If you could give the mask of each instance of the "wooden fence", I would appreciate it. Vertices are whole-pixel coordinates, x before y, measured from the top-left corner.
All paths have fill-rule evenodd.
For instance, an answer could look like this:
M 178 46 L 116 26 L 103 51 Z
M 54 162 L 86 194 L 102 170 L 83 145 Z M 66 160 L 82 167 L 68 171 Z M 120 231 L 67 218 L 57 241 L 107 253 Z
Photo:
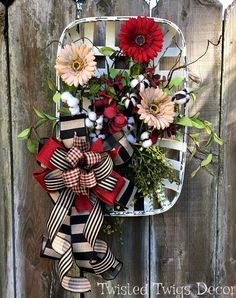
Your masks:
M 204 172 L 199 173 L 194 179 L 186 178 L 183 192 L 177 205 L 165 214 L 143 218 L 125 219 L 123 226 L 124 244 L 120 243 L 118 234 L 109 240 L 110 245 L 115 254 L 124 261 L 124 267 L 117 279 L 109 283 L 110 287 L 117 285 L 147 287 L 146 297 L 196 297 L 197 282 L 203 282 L 209 286 L 221 286 L 226 290 L 220 294 L 207 294 L 206 297 L 236 297 L 236 288 L 231 296 L 227 293 L 227 287 L 236 287 L 236 119 L 236 2 L 226 11 L 224 24 L 222 21 L 222 7 L 217 0 L 160 0 L 152 15 L 172 20 L 177 24 L 184 33 L 187 41 L 189 61 L 193 61 L 205 51 L 208 39 L 216 43 L 222 34 L 221 43 L 217 46 L 210 45 L 207 54 L 196 63 L 190 66 L 190 71 L 202 79 L 203 87 L 197 102 L 197 107 L 193 112 L 198 111 L 212 122 L 216 131 L 220 133 L 225 143 L 221 151 L 215 148 L 219 161 L 219 166 L 215 165 L 214 178 Z M 6 8 L 0 2 L 0 96 L 1 100 L 0 111 L 0 168 L 0 298 L 71 298 L 80 296 L 65 291 L 60 287 L 55 263 L 39 257 L 41 234 L 46 233 L 46 220 L 52 206 L 47 196 L 32 178 L 32 171 L 37 168 L 34 157 L 29 155 L 23 143 L 17 139 L 18 133 L 33 121 L 32 106 L 53 111 L 50 91 L 47 87 L 47 76 L 53 77 L 57 43 L 46 46 L 50 41 L 57 40 L 65 25 L 75 18 L 75 7 L 72 0 L 55 1 L 51 0 L 15 0 L 10 7 Z M 108 15 L 147 15 L 148 8 L 144 0 L 87 0 L 83 14 L 87 16 Z M 191 290 L 191 294 L 183 296 L 172 291 L 170 295 L 157 295 L 155 283 L 162 283 L 166 286 L 188 286 Z M 102 288 L 96 283 L 103 281 L 95 276 L 92 283 L 92 292 L 85 297 L 144 297 L 140 294 L 136 295 L 109 294 L 106 288 L 102 294 Z M 187 166 L 187 177 L 197 165 L 196 160 Z

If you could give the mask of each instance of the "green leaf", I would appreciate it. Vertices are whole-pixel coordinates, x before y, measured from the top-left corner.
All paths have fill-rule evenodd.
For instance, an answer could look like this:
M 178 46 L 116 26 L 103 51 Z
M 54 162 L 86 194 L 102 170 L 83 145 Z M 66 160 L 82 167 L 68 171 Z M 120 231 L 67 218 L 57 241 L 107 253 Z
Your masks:
M 179 131 L 177 131 L 175 137 L 176 140 L 181 141 L 182 141 L 183 137 L 183 134 Z
M 119 70 L 118 70 L 111 68 L 109 71 L 110 75 L 113 79 L 119 74 Z
M 48 85 L 51 91 L 52 90 L 54 92 L 58 91 L 57 90 L 56 86 L 53 80 L 49 78 L 48 77 L 47 83 L 48 81 Z
M 99 49 L 99 51 L 102 55 L 107 56 L 109 56 L 115 52 L 115 50 L 110 47 L 103 47 Z
M 45 113 L 44 114 L 47 119 L 52 120 L 52 121 L 58 119 L 56 117 Z
M 211 146 L 214 139 L 213 134 L 211 134 L 205 146 L 207 147 Z
M 27 144 L 27 149 L 28 149 L 30 153 L 35 153 L 36 149 L 36 144 L 30 139 L 28 139 Z
M 68 91 L 69 92 L 74 96 L 76 95 L 77 88 L 73 85 L 72 86 L 68 86 L 65 82 L 62 82 L 62 88 L 61 93 Z
M 132 65 L 130 69 L 130 72 L 131 76 L 136 77 L 140 74 L 141 69 L 141 65 L 140 63 L 136 63 Z
M 69 108 L 63 107 L 59 109 L 58 112 L 62 115 L 70 115 L 70 113 Z
M 45 118 L 43 119 L 39 119 L 35 125 L 34 127 L 37 129 L 39 127 L 48 121 L 49 120 Z
M 176 124 L 184 126 L 192 127 L 193 125 L 191 119 L 188 117 L 183 117 L 179 119 L 178 119 L 176 123 Z
M 196 153 L 197 151 L 197 149 L 198 148 L 194 147 L 192 152 L 190 156 L 190 162 Z
M 193 118 L 199 118 L 200 114 L 200 112 L 198 112 L 191 117 Z
M 200 134 L 201 133 L 191 133 L 193 134 L 189 134 L 191 138 L 199 140 Z
M 212 124 L 208 121 L 204 120 L 205 128 L 205 129 L 208 135 L 209 133 L 209 136 L 212 132 Z
M 45 118 L 44 114 L 36 109 L 34 106 L 33 109 L 36 115 L 40 118 Z
M 211 153 L 209 154 L 208 154 L 207 158 L 201 162 L 201 167 L 204 167 L 211 163 L 213 156 Z
M 184 78 L 182 77 L 177 77 L 173 79 L 172 79 L 169 84 L 169 89 L 174 88 L 172 87 L 177 87 L 183 82 Z
M 194 177 L 195 177 L 198 172 L 201 168 L 200 166 L 195 169 L 197 170 L 194 170 L 191 174 L 192 179 Z
M 164 88 L 163 91 L 166 95 L 171 96 L 172 94 L 172 93 L 168 88 Z
M 53 101 L 56 102 L 60 101 L 61 97 L 61 96 L 60 92 L 56 92 L 53 97 Z
M 119 110 L 124 112 L 126 110 L 124 105 L 120 103 L 118 103 L 118 108 Z
M 200 129 L 206 128 L 205 127 L 205 126 L 204 122 L 199 119 L 198 119 L 194 117 L 191 118 L 191 119 L 193 127 Z
M 125 87 L 127 84 L 126 80 L 123 78 L 122 78 L 121 82 L 123 87 Z
M 100 89 L 100 85 L 98 84 L 93 84 L 90 86 L 89 93 L 90 94 L 96 94 Z
M 216 133 L 213 134 L 214 141 L 218 144 L 222 146 L 224 144 L 223 140 L 219 137 L 218 137 Z
M 130 79 L 129 75 L 127 71 L 124 71 L 122 75 L 123 76 L 122 83 L 124 86 L 131 84 L 130 83 Z M 123 79 L 125 81 L 123 84 Z
M 196 99 L 197 98 L 195 93 L 191 92 L 190 95 L 195 103 Z
M 194 143 L 195 144 L 199 147 L 200 145 L 199 140 L 200 142 L 200 133 L 196 133 L 192 134 L 189 134 L 189 135 L 192 139 L 192 140 Z
M 58 123 L 58 121 L 56 119 L 54 122 L 53 120 L 52 130 L 52 134 L 53 134 L 56 127 Z
M 107 89 L 107 91 L 109 94 L 116 95 L 116 93 L 114 87 L 112 87 L 108 86 Z
M 19 135 L 18 133 L 18 138 L 25 139 L 29 136 L 31 129 L 29 128 L 24 129 Z

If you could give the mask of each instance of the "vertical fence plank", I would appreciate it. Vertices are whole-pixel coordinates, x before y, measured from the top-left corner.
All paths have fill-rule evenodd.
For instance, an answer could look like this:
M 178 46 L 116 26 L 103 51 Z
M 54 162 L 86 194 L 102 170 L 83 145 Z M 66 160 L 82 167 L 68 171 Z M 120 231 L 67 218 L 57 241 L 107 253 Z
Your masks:
M 216 176 L 213 178 L 203 171 L 194 178 L 189 178 L 190 174 L 197 167 L 199 160 L 187 166 L 187 171 L 182 194 L 176 206 L 166 213 L 152 218 L 151 233 L 151 275 L 152 298 L 157 294 L 157 285 L 152 285 L 152 283 L 162 283 L 166 286 L 174 285 L 190 287 L 192 291 L 196 290 L 196 282 L 204 282 L 209 285 L 214 285 L 215 271 L 216 231 L 217 216 L 217 166 L 215 170 Z M 168 19 L 176 23 L 184 33 L 187 43 L 187 54 L 190 63 L 204 53 L 209 39 L 216 44 L 222 32 L 222 23 L 221 18 L 222 8 L 218 1 L 199 1 L 195 0 L 187 1 L 182 0 L 176 1 L 167 0 L 159 2 L 153 15 Z M 210 46 L 206 55 L 196 63 L 189 67 L 190 71 L 201 78 L 203 87 L 198 97 L 196 109 L 190 109 L 190 115 L 199 110 L 202 117 L 211 121 L 218 133 L 219 127 L 220 85 L 221 59 L 221 44 L 217 47 Z M 168 295 L 164 297 L 173 297 Z
M 223 160 L 221 173 L 219 197 L 219 206 L 218 210 L 219 214 L 219 220 L 218 227 L 219 231 L 218 262 L 218 268 L 217 281 L 220 286 L 234 286 L 234 298 L 236 294 L 235 284 L 236 280 L 236 220 L 235 216 L 236 212 L 236 202 L 235 198 L 236 188 L 236 158 L 235 154 L 236 144 L 236 136 L 235 132 L 236 126 L 236 92 L 235 88 L 236 78 L 236 34 L 235 30 L 236 26 L 236 2 L 233 3 L 228 9 L 225 14 L 224 43 L 222 94 L 222 123 L 221 132 L 224 142 L 224 146 L 222 150 L 222 160 Z M 227 288 L 225 293 L 220 297 L 227 297 Z
M 54 77 L 54 66 L 57 44 L 56 42 L 46 48 L 47 44 L 53 40 L 57 40 L 66 23 L 73 19 L 75 12 L 72 8 L 74 3 L 66 0 L 58 2 L 45 0 L 41 1 L 35 0 L 30 1 L 16 0 L 9 9 L 9 40 L 10 62 L 11 93 L 12 113 L 11 117 L 13 133 L 13 149 L 14 162 L 13 166 L 15 232 L 16 270 L 16 281 L 17 297 L 32 297 L 36 298 L 49 297 L 62 297 L 61 290 L 58 286 L 58 278 L 53 269 L 52 261 L 40 258 L 41 234 L 46 233 L 46 222 L 52 205 L 48 197 L 32 177 L 32 172 L 38 168 L 34 157 L 27 152 L 25 144 L 16 137 L 22 129 L 29 126 L 36 119 L 32 112 L 33 105 L 40 110 L 50 109 L 53 114 L 52 96 L 47 85 L 47 77 Z
M 1 101 L 0 110 L 0 140 L 1 144 L 0 157 L 0 166 L 1 170 L 0 181 L 0 251 L 0 297 L 10 298 L 10 297 L 14 298 L 14 275 L 13 246 L 12 219 L 12 202 L 11 179 L 11 158 L 10 139 L 9 104 L 9 87 L 8 74 L 7 37 L 6 33 L 7 11 L 1 2 L 0 5 L 0 83 L 1 81 L 0 96 Z
M 128 288 L 130 283 L 131 292 L 134 286 L 142 287 L 146 287 L 148 293 L 144 296 L 131 294 L 131 297 L 149 297 L 149 226 L 149 218 L 125 218 L 122 227 L 123 244 L 121 243 L 118 233 L 106 239 L 111 249 L 118 258 L 124 262 L 122 270 L 116 279 L 110 282 L 106 282 L 99 278 L 89 277 L 92 284 L 92 290 L 91 294 L 86 294 L 86 297 L 129 297 Z M 120 15 L 148 15 L 148 8 L 144 0 L 139 0 L 132 1 L 118 0 L 104 1 L 100 1 L 87 0 L 83 14 L 83 16 Z M 104 286 L 97 284 L 105 282 Z M 125 287 L 123 291 L 121 291 L 121 286 Z

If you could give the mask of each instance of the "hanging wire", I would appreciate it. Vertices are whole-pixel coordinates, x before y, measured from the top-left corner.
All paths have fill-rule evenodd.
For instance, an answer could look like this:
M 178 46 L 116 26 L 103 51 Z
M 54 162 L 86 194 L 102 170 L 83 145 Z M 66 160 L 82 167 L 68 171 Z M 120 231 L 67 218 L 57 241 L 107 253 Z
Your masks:
M 76 3 L 76 18 L 79 19 L 81 15 L 82 9 L 83 11 L 83 6 L 85 2 L 85 0 L 74 0 Z
M 152 11 L 153 9 L 157 4 L 159 0 L 145 0 L 145 1 L 149 6 L 149 17 L 152 17 Z

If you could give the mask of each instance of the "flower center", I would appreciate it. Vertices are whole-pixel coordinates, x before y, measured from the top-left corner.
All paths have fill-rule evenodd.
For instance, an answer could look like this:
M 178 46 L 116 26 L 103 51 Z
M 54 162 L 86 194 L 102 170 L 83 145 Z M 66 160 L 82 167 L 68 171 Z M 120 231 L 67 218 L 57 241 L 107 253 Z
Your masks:
M 81 60 L 77 59 L 78 60 L 74 60 L 72 64 L 72 69 L 76 72 L 80 71 L 83 67 L 83 62 Z
M 150 107 L 150 111 L 153 115 L 157 115 L 160 111 L 160 110 L 159 106 L 155 104 L 151 104 Z
M 142 46 L 145 42 L 145 36 L 142 35 L 138 35 L 135 39 L 135 43 L 140 46 Z

